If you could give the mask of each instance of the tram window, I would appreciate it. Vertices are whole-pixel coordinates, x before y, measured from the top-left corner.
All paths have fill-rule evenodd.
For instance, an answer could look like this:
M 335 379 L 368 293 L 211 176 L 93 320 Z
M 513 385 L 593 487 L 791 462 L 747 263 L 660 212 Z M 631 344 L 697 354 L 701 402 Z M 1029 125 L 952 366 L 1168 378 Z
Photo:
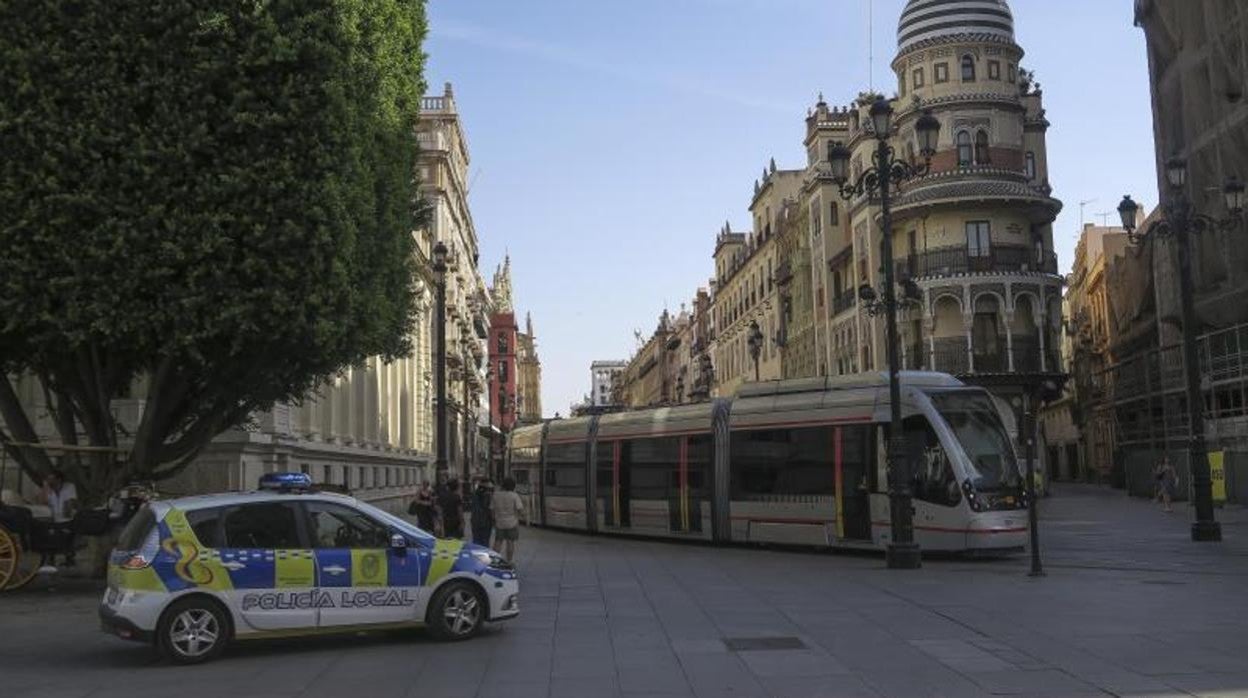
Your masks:
M 830 495 L 834 493 L 833 431 L 830 426 L 797 429 L 745 431 L 734 432 L 731 436 L 731 486 L 733 499 L 748 499 L 756 496 L 779 495 Z
M 678 464 L 678 438 L 655 438 L 630 441 L 627 450 L 630 479 L 629 495 L 633 499 L 666 499 L 669 495 L 669 481 L 668 474 L 676 471 Z
M 556 444 L 548 447 L 546 477 L 547 493 L 556 496 L 582 496 L 585 492 L 585 446 L 582 442 L 570 444 Z
M 711 468 L 712 452 L 712 438 L 710 434 L 688 437 L 687 462 L 688 473 L 687 480 L 691 496 L 705 496 L 706 473 Z
M 933 428 L 924 416 L 912 416 L 903 421 L 906 450 L 913 479 L 914 496 L 921 501 L 948 506 L 955 506 L 960 502 L 961 493 L 948 456 Z

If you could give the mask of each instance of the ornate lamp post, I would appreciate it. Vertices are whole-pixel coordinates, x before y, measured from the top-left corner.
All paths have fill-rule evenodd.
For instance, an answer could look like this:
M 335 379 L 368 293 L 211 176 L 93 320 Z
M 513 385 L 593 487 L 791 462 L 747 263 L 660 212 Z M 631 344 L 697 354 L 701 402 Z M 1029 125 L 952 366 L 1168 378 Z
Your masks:
M 462 482 L 466 484 L 471 476 L 471 460 L 475 450 L 472 444 L 471 430 L 473 429 L 470 406 L 470 384 L 469 377 L 475 360 L 471 356 L 471 343 L 466 335 L 461 335 L 460 342 L 461 350 L 463 394 L 462 414 L 463 424 L 463 446 L 461 455 L 462 475 Z
M 487 365 L 486 376 L 487 418 L 489 430 L 488 445 L 488 455 L 486 467 L 490 477 L 497 478 L 499 474 L 495 467 L 495 452 L 496 448 L 494 434 L 494 426 L 492 402 L 496 393 L 494 385 L 496 373 L 492 361 Z
M 759 363 L 761 350 L 763 345 L 764 338 L 760 328 L 756 321 L 751 321 L 748 329 L 749 333 L 747 339 L 748 350 L 753 361 L 755 370 L 755 381 L 760 381 L 760 368 Z
M 881 97 L 871 107 L 870 116 L 877 142 L 872 166 L 854 182 L 849 182 L 849 162 L 853 153 L 839 142 L 829 153 L 831 172 L 843 198 L 850 200 L 858 196 L 878 194 L 881 203 L 882 257 L 884 284 L 878 296 L 867 282 L 859 290 L 860 296 L 878 310 L 883 307 L 886 320 L 886 345 L 889 373 L 890 415 L 890 431 L 888 452 L 891 526 L 891 538 L 886 555 L 888 568 L 913 569 L 921 566 L 921 552 L 914 540 L 909 465 L 904 453 L 905 445 L 901 421 L 897 320 L 897 308 L 913 299 L 897 297 L 894 275 L 890 188 L 928 173 L 940 129 L 940 122 L 927 110 L 916 120 L 915 129 L 924 163 L 916 166 L 897 158 L 888 140 L 893 132 L 893 109 L 889 101 Z M 913 293 L 911 281 L 906 288 L 907 295 Z
M 1204 435 L 1204 403 L 1201 388 L 1192 274 L 1190 237 L 1222 229 L 1228 230 L 1239 222 L 1244 208 L 1245 188 L 1243 183 L 1233 177 L 1226 182 L 1223 192 L 1229 218 L 1217 219 L 1195 212 L 1185 192 L 1187 169 L 1186 161 L 1176 157 L 1166 162 L 1165 173 L 1170 189 L 1162 205 L 1163 216 L 1143 231 L 1136 233 L 1136 218 L 1140 207 L 1129 196 L 1125 196 L 1118 209 L 1130 241 L 1135 243 L 1147 238 L 1174 239 L 1177 245 L 1183 334 L 1183 352 L 1190 428 L 1189 459 L 1196 516 L 1191 531 L 1193 541 L 1219 541 L 1222 537 L 1220 524 L 1215 520 L 1212 493 L 1211 475 Z
M 446 279 L 448 250 L 444 243 L 438 242 L 432 250 L 435 284 L 435 372 L 436 394 L 436 451 L 435 470 L 436 478 L 439 483 L 445 480 L 448 469 L 448 424 L 446 388 L 447 373 L 446 368 Z

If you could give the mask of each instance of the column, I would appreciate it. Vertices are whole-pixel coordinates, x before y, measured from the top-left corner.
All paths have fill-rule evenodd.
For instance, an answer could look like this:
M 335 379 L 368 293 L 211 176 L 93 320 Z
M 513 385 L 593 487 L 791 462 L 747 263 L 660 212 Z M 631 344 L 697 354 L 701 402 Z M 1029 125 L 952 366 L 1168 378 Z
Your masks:
M 1045 316 L 1046 308 L 1037 309 L 1036 318 L 1039 350 L 1040 352 L 1040 368 L 1041 372 L 1047 372 L 1046 345 L 1046 323 Z
M 336 439 L 334 424 L 335 405 L 337 388 L 336 387 L 337 379 L 333 379 L 322 387 L 320 400 L 321 408 L 318 412 L 319 429 L 324 440 L 331 441 Z
M 964 315 L 964 329 L 966 341 L 967 353 L 967 360 L 968 372 L 974 372 L 975 368 L 974 363 L 973 340 L 972 330 L 973 326 L 973 315 Z
M 1012 324 L 1014 317 L 1013 311 L 1006 311 L 1004 322 L 1006 331 L 1007 355 L 1007 370 L 1012 373 L 1015 370 L 1014 365 L 1014 354 L 1012 338 L 1013 338 Z

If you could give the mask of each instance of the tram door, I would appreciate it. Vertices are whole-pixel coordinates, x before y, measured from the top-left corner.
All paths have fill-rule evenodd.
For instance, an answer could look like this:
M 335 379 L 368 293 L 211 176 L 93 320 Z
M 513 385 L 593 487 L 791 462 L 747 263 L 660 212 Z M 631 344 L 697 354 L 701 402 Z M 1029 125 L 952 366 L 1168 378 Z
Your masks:
M 617 519 L 621 528 L 631 528 L 631 471 L 630 460 L 631 444 L 627 441 L 617 441 L 617 452 L 618 456 L 615 463 L 616 479 L 616 487 Z
M 872 534 L 870 504 L 870 495 L 875 477 L 874 464 L 870 457 L 871 428 L 864 426 L 836 426 L 833 433 L 835 465 L 838 477 L 837 488 L 840 498 L 839 504 L 842 508 L 843 538 L 851 540 L 871 540 Z
M 597 496 L 600 500 L 604 527 L 625 528 L 630 526 L 629 508 L 629 480 L 623 452 L 627 449 L 625 442 L 617 440 L 600 442 L 597 449 Z

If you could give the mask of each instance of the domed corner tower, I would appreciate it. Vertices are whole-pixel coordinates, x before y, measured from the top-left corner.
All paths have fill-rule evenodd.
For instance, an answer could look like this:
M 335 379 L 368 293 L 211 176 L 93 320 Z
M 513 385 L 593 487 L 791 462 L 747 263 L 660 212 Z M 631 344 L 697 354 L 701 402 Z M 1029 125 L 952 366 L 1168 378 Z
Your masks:
M 891 65 L 898 79 L 894 144 L 898 157 L 919 160 L 914 123 L 923 110 L 930 110 L 942 126 L 929 174 L 903 184 L 893 203 L 894 254 L 899 278 L 913 278 L 924 293 L 922 310 L 909 310 L 900 326 L 907 366 L 951 373 L 975 383 L 1001 386 L 1004 394 L 1016 393 L 1021 375 L 1060 372 L 1061 278 L 1053 246 L 1052 224 L 1061 208 L 1048 183 L 1045 140 L 1047 126 L 1039 87 L 1019 65 L 1025 51 L 1015 42 L 1013 16 L 1005 0 L 909 0 L 898 24 L 898 54 Z

